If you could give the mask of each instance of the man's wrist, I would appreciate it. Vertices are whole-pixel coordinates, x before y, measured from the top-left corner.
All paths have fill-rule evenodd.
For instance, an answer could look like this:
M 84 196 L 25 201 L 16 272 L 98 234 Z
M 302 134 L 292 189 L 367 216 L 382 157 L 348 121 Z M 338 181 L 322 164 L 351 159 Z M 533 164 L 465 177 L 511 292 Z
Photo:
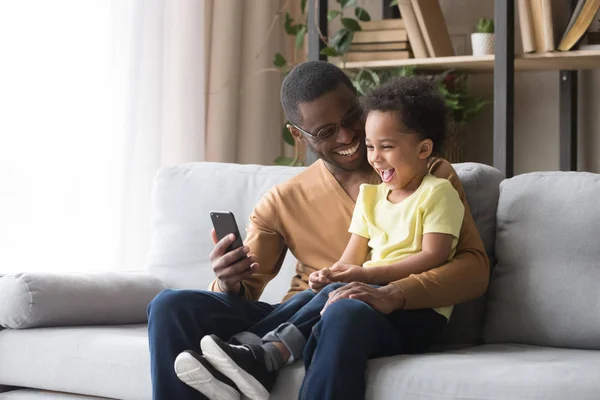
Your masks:
M 245 288 L 243 284 L 239 281 L 236 285 L 236 287 L 232 288 L 224 287 L 224 286 L 221 280 L 217 279 L 217 285 L 220 291 L 224 293 L 232 295 L 243 296 L 245 292 Z
M 404 309 L 406 303 L 406 299 L 404 293 L 398 286 L 393 283 L 391 283 L 384 287 L 383 287 L 390 298 L 395 310 L 400 310 Z

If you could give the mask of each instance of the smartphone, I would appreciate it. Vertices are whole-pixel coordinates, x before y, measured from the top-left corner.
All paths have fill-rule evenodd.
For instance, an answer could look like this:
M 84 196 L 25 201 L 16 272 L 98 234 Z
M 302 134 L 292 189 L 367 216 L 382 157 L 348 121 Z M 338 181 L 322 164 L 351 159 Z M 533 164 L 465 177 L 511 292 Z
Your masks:
M 233 233 L 235 236 L 235 241 L 227 248 L 226 252 L 229 252 L 243 246 L 242 238 L 239 232 L 238 226 L 235 219 L 233 213 L 229 212 L 211 212 L 210 215 L 218 240 L 222 239 L 228 235 Z

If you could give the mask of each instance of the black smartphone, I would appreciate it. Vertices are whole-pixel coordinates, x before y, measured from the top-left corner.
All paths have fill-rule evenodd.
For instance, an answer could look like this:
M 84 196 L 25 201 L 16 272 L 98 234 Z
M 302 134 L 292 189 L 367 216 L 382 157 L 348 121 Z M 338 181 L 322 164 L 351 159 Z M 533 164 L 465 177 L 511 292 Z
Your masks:
M 235 236 L 235 241 L 228 248 L 225 252 L 229 252 L 243 246 L 242 238 L 239 232 L 238 226 L 235 219 L 233 213 L 229 212 L 211 212 L 210 215 L 218 240 L 222 239 L 228 235 L 233 233 Z

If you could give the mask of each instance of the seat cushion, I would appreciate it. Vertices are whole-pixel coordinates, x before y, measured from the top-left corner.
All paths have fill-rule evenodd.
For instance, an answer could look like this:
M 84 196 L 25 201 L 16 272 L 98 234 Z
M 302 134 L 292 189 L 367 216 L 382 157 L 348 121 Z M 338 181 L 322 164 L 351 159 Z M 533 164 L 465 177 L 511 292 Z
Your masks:
M 562 400 L 567 399 L 596 400 L 600 391 L 600 351 L 560 349 L 507 344 L 503 345 L 482 345 L 462 350 L 413 356 L 400 356 L 377 359 L 369 362 L 366 399 L 387 400 L 461 399 L 476 400 L 513 400 L 517 399 Z M 271 399 L 282 400 L 296 398 L 304 373 L 303 364 L 297 363 L 280 372 Z
M 124 325 L 122 326 L 42 328 L 19 330 L 8 329 L 0 331 L 0 384 L 49 390 L 93 396 L 123 399 L 151 399 L 150 365 L 146 325 Z
M 517 343 L 569 348 L 600 349 L 600 320 L 594 316 L 599 308 L 598 283 L 600 279 L 600 215 L 598 203 L 600 196 L 600 174 L 577 172 L 545 172 L 524 174 L 504 181 L 501 185 L 497 216 L 497 233 L 496 252 L 498 260 L 490 286 L 484 337 L 486 343 Z

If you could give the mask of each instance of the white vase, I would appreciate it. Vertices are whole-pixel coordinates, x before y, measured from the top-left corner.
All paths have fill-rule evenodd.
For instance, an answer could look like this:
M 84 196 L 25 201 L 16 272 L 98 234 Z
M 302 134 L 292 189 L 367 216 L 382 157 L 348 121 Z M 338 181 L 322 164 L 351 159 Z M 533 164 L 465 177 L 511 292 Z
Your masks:
M 474 56 L 479 56 L 483 55 L 494 54 L 494 33 L 472 33 L 471 36 L 472 48 L 472 52 Z

